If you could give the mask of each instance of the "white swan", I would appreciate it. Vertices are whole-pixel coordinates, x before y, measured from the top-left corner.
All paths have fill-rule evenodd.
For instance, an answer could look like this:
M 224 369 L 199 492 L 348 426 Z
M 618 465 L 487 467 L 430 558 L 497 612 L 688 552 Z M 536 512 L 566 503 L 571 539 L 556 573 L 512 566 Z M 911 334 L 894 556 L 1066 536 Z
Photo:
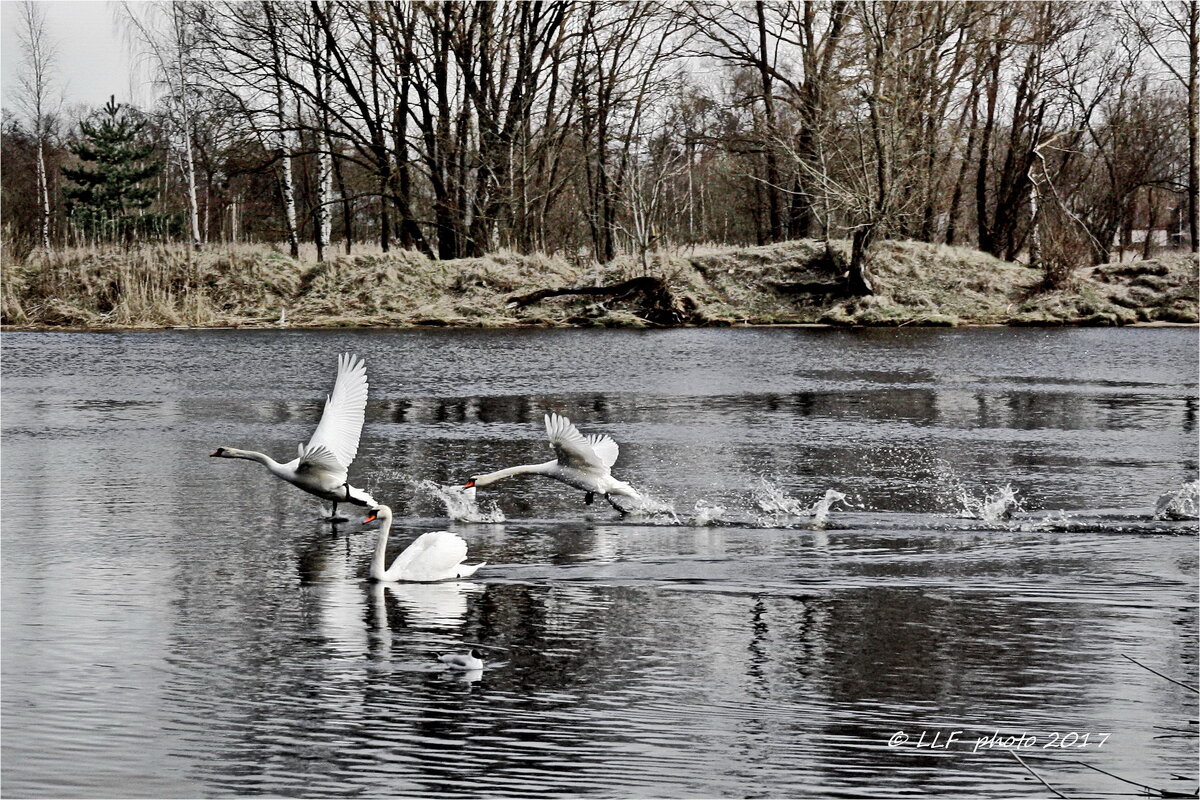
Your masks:
M 643 498 L 630 484 L 614 479 L 609 470 L 618 458 L 619 448 L 616 442 L 607 435 L 590 435 L 585 437 L 566 417 L 552 413 L 545 415 L 544 421 L 551 447 L 557 455 L 556 459 L 545 463 L 517 466 L 482 475 L 473 476 L 464 484 L 464 488 L 484 487 L 510 476 L 522 474 L 536 474 L 551 477 L 585 492 L 585 503 L 591 505 L 597 492 L 619 511 L 626 512 L 612 500 L 611 495 L 628 497 L 640 503 Z
M 466 672 L 482 670 L 484 663 L 482 659 L 482 653 L 476 649 L 472 649 L 466 654 L 440 654 L 437 659 L 450 670 Z
M 429 582 L 470 577 L 486 562 L 469 566 L 462 563 L 467 556 L 467 544 L 461 537 L 448 531 L 434 531 L 423 534 L 398 555 L 390 567 L 385 568 L 386 550 L 392 522 L 392 511 L 387 505 L 380 505 L 363 520 L 364 524 L 379 519 L 380 523 L 379 538 L 370 566 L 370 578 L 377 581 L 400 581 Z
M 307 492 L 333 503 L 331 521 L 339 521 L 336 515 L 338 503 L 345 502 L 370 507 L 378 505 L 369 494 L 348 484 L 348 469 L 357 453 L 367 398 L 368 386 L 365 363 L 349 353 L 339 356 L 337 374 L 332 392 L 328 397 L 319 423 L 307 445 L 301 443 L 297 459 L 281 464 L 263 453 L 219 446 L 210 456 L 251 460 L 263 464 L 273 474 Z

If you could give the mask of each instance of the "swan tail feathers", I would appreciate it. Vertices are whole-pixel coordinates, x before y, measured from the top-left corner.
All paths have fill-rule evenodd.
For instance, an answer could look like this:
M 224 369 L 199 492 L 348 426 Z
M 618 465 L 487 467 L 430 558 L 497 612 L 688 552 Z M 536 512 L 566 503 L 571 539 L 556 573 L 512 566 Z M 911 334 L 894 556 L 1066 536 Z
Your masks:
M 370 508 L 377 508 L 379 505 L 369 493 L 363 490 L 347 485 L 344 487 L 346 492 L 346 502 Z

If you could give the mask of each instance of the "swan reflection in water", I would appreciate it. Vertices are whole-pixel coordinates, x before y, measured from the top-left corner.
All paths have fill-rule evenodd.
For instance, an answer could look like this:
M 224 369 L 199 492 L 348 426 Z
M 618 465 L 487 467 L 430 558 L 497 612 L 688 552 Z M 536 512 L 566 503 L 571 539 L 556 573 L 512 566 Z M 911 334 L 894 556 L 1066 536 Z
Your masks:
M 465 624 L 470 596 L 482 593 L 485 587 L 473 582 L 458 581 L 428 584 L 372 582 L 370 590 L 375 611 L 375 638 L 381 658 L 390 661 L 393 650 L 393 624 L 388 612 L 388 605 L 402 612 L 403 622 L 395 627 L 416 630 L 457 631 Z M 482 680 L 483 668 L 458 671 L 447 670 L 443 664 L 437 662 L 438 651 L 463 649 L 463 643 L 456 638 L 438 637 L 437 641 L 430 642 L 431 648 L 420 648 L 421 652 L 415 655 L 420 664 L 406 667 L 414 671 L 438 674 L 441 679 L 458 683 L 472 684 Z
M 461 627 L 465 621 L 468 608 L 468 596 L 482 592 L 484 588 L 479 584 L 467 581 L 425 584 L 372 582 L 372 590 L 376 605 L 376 619 L 380 634 L 389 627 L 385 603 L 385 592 L 392 597 L 398 607 L 403 610 L 406 627 L 413 628 L 454 629 Z

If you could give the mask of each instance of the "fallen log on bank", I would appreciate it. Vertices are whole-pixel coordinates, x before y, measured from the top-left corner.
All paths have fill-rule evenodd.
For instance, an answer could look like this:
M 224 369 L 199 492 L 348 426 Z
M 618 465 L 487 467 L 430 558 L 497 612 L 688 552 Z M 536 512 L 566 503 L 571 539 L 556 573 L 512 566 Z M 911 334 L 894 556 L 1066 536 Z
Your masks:
M 637 300 L 639 308 L 638 316 L 653 324 L 666 326 L 684 324 L 696 321 L 696 302 L 689 297 L 677 298 L 662 279 L 654 276 L 641 276 L 607 286 L 568 287 L 553 289 L 543 289 L 523 295 L 510 296 L 506 301 L 507 308 L 519 309 L 552 297 L 573 296 L 589 296 L 618 302 L 622 301 Z

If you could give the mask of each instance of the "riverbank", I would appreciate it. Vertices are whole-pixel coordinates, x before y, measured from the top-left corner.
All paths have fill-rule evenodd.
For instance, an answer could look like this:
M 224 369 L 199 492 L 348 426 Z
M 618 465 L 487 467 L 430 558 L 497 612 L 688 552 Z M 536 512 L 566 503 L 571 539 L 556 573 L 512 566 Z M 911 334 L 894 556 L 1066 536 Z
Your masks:
M 606 265 L 558 256 L 499 253 L 479 258 L 438 262 L 408 251 L 337 257 L 317 264 L 295 261 L 265 246 L 225 248 L 194 254 L 181 247 L 150 247 L 133 251 L 70 251 L 4 268 L 0 320 L 6 328 L 91 329 L 235 326 L 239 327 L 570 326 L 624 327 L 813 324 L 852 325 L 1125 325 L 1143 323 L 1197 323 L 1197 263 L 1191 254 L 1171 253 L 1151 260 L 1080 269 L 1070 290 L 1042 291 L 1041 272 L 966 248 L 895 241 L 878 243 L 871 259 L 878 293 L 853 299 L 840 293 L 839 269 L 818 241 L 802 240 L 757 247 L 704 247 L 650 255 L 645 264 L 630 255 Z M 847 243 L 833 245 L 844 264 Z

